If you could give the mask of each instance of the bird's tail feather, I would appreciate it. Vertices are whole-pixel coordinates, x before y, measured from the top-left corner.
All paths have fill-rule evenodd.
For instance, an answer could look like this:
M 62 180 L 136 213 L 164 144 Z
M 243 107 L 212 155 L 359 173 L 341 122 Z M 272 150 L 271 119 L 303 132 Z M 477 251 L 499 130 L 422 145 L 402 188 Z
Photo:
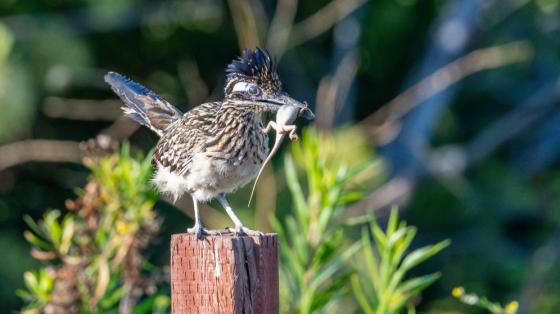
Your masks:
M 114 72 L 108 72 L 105 76 L 105 80 L 112 88 L 115 93 L 122 99 L 126 106 L 122 108 L 125 114 L 137 122 L 148 127 L 161 136 L 168 125 L 182 116 L 182 112 L 150 90 L 143 86 L 129 79 L 124 76 Z

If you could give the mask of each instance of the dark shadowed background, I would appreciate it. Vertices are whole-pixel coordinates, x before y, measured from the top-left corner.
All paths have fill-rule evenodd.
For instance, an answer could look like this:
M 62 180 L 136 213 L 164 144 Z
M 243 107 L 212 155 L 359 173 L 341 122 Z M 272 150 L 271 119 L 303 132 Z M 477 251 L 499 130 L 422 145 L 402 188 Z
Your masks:
M 357 140 L 351 131 L 343 133 L 347 149 L 375 151 L 385 164 L 383 183 L 365 189 L 368 195 L 347 210 L 358 215 L 374 210 L 384 218 L 390 205 L 398 205 L 405 220 L 419 228 L 418 243 L 431 243 L 449 237 L 453 245 L 421 267 L 425 271 L 441 270 L 442 278 L 423 294 L 420 313 L 447 313 L 472 312 L 450 296 L 451 288 L 459 286 L 503 303 L 513 299 L 520 300 L 520 313 L 560 313 L 560 49 L 560 0 L 427 0 L 239 1 L 201 0 L 153 1 L 131 0 L 115 1 L 81 0 L 27 1 L 5 0 L 0 2 L 0 303 L 3 309 L 18 309 L 22 304 L 13 291 L 23 286 L 23 272 L 40 265 L 29 256 L 30 247 L 21 235 L 26 228 L 22 216 L 40 217 L 48 208 L 64 208 L 65 199 L 73 198 L 75 189 L 84 185 L 89 172 L 81 165 L 78 143 L 104 134 L 120 140 L 128 138 L 135 149 L 147 151 L 155 145 L 156 136 L 121 116 L 120 101 L 102 80 L 108 70 L 120 72 L 149 87 L 183 110 L 222 96 L 225 66 L 244 48 L 265 47 L 279 60 L 279 71 L 286 90 L 297 99 L 308 100 L 317 116 L 315 125 L 327 133 L 350 127 L 364 135 L 367 141 Z M 163 201 L 156 206 L 164 220 L 161 236 L 148 254 L 159 265 L 167 265 L 169 236 L 192 225 L 190 200 L 179 201 L 180 210 Z M 252 227 L 269 228 L 267 217 L 278 209 L 290 207 L 289 197 L 276 198 L 261 188 L 256 203 L 247 210 L 248 187 L 229 198 Z M 211 227 L 222 228 L 227 222 L 220 207 L 212 203 L 203 210 L 203 220 Z M 282 174 L 280 158 L 275 159 L 274 170 Z M 282 189 L 282 179 L 269 189 Z M 261 186 L 275 181 L 263 178 Z

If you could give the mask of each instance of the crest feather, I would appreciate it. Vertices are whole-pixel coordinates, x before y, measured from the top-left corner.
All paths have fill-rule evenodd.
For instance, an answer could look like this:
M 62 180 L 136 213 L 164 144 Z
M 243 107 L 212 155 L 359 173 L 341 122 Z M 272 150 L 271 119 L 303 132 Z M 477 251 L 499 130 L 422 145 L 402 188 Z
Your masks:
M 276 73 L 276 63 L 270 56 L 266 50 L 257 47 L 255 50 L 247 49 L 243 49 L 242 56 L 237 59 L 232 61 L 227 67 L 226 72 L 228 78 L 237 74 L 243 76 L 259 78 L 263 78 Z

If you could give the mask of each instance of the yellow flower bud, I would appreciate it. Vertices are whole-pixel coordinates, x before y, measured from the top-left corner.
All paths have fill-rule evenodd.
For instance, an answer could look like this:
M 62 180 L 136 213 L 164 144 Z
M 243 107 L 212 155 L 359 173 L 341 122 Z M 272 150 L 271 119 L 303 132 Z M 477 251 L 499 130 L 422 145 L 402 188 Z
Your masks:
M 453 297 L 458 298 L 464 295 L 465 291 L 463 287 L 456 287 L 452 289 L 451 293 Z
M 515 314 L 517 311 L 519 307 L 519 303 L 518 302 L 514 300 L 507 304 L 505 308 L 505 312 L 508 314 Z

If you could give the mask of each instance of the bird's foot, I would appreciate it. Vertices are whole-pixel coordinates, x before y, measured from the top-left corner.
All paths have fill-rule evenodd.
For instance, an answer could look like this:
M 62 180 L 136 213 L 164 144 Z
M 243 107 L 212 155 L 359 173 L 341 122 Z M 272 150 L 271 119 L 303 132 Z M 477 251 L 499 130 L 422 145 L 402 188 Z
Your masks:
M 198 240 L 201 240 L 204 236 L 211 235 L 220 235 L 220 232 L 216 231 L 209 230 L 203 227 L 199 224 L 195 224 L 192 228 L 188 228 L 187 231 L 189 233 L 196 234 Z
M 230 232 L 232 232 L 239 236 L 246 236 L 244 235 L 253 236 L 264 236 L 264 233 L 260 231 L 247 228 L 241 225 L 242 226 L 237 226 L 233 229 L 228 227 L 228 228 L 225 229 L 229 231 Z

